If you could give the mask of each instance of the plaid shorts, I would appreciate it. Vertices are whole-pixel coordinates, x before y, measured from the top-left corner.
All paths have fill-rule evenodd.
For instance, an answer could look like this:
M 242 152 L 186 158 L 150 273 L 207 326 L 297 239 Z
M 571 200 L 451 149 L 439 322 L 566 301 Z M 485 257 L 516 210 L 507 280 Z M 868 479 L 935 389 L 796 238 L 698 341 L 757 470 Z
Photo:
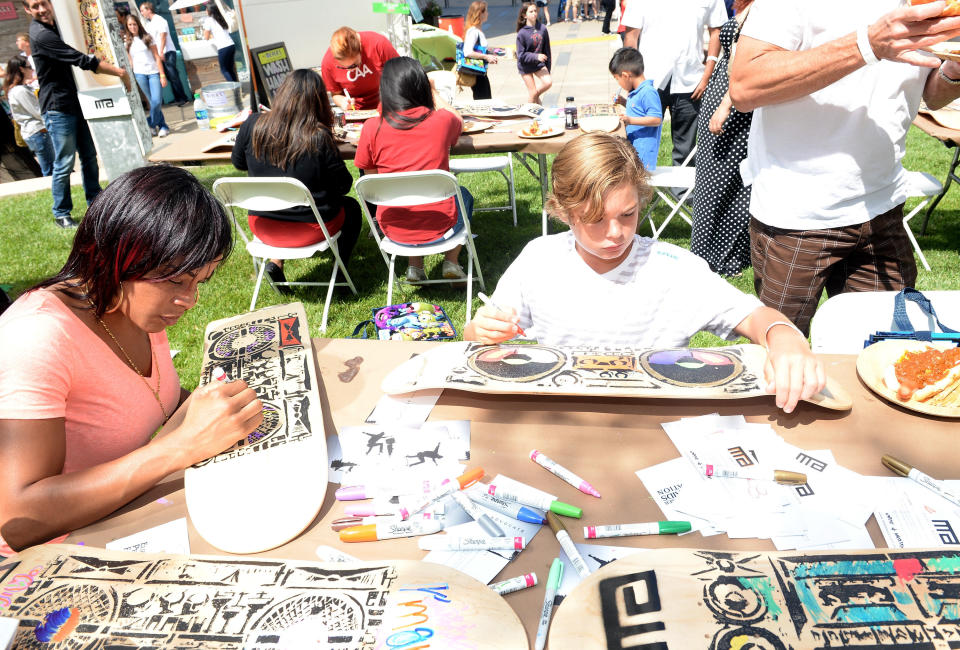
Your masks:
M 862 224 L 819 230 L 788 230 L 768 226 L 751 217 L 750 227 L 752 264 L 754 268 L 756 293 L 763 303 L 782 312 L 806 334 L 824 288 L 829 296 L 851 291 L 891 291 L 914 285 L 918 274 L 912 247 L 902 223 L 903 204 Z

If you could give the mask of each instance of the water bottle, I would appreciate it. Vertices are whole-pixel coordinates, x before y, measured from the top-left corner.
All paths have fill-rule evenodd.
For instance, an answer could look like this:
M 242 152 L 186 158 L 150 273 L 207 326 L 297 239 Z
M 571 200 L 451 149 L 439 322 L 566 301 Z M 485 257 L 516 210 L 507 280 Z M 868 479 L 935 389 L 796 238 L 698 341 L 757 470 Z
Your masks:
M 200 93 L 195 93 L 194 108 L 198 129 L 205 130 L 210 130 L 210 123 L 207 105 L 205 103 L 201 97 Z
M 565 127 L 567 130 L 578 129 L 578 116 L 577 107 L 574 101 L 574 96 L 567 96 L 564 109 L 565 119 Z

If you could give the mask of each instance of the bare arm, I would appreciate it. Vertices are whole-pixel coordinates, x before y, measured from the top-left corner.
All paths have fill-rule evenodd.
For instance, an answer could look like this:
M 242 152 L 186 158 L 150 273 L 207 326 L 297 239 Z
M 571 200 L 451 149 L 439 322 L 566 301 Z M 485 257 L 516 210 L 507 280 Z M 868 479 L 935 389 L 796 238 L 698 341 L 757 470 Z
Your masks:
M 707 87 L 710 78 L 716 66 L 716 61 L 720 51 L 721 46 L 719 38 L 719 28 L 709 28 L 709 39 L 707 59 L 701 80 L 692 93 L 691 97 L 696 100 L 701 98 Z
M 127 71 L 123 68 L 101 60 L 96 71 L 98 73 L 119 77 L 127 90 L 130 90 L 130 80 Z
M 347 100 L 345 96 L 341 94 L 333 94 L 332 97 L 333 102 L 344 111 L 348 110 L 348 104 Z
M 866 64 L 857 45 L 856 33 L 852 32 L 840 38 L 809 50 L 789 51 L 766 42 L 743 36 L 739 38 L 736 56 L 730 67 L 730 92 L 733 104 L 739 111 L 748 112 L 758 107 L 791 101 L 808 95 L 828 86 Z M 914 51 L 960 35 L 960 17 L 938 18 L 946 3 L 940 1 L 922 5 L 901 7 L 883 16 L 868 27 L 868 36 L 871 47 L 878 58 L 903 62 L 926 67 L 937 67 L 937 60 Z
M 641 117 L 621 115 L 621 120 L 624 125 L 645 126 L 658 126 L 662 123 L 662 119 L 658 117 Z
M 166 87 L 167 83 L 165 72 L 163 65 L 163 61 L 158 51 L 157 45 L 151 45 L 151 49 L 155 59 L 159 72 L 162 87 Z
M 107 515 L 145 491 L 165 476 L 218 453 L 255 429 L 262 420 L 260 401 L 244 381 L 213 384 L 197 390 L 158 435 L 146 445 L 117 459 L 77 472 L 61 474 L 66 451 L 65 427 L 63 418 L 36 420 L 0 419 L 0 454 L 5 470 L 0 477 L 0 535 L 15 549 L 24 548 L 91 523 Z
M 736 332 L 754 342 L 768 348 L 768 358 L 764 370 L 768 393 L 776 393 L 776 405 L 787 413 L 792 412 L 799 400 L 808 398 L 823 389 L 826 383 L 825 372 L 821 363 L 812 353 L 805 337 L 791 327 L 781 324 L 770 327 L 776 322 L 789 322 L 788 318 L 777 310 L 763 306 L 753 311 L 735 328 Z
M 630 27 L 626 27 L 624 34 L 624 47 L 630 47 L 636 49 L 638 44 L 641 30 L 637 28 Z
M 956 99 L 960 96 L 960 85 L 949 84 L 940 77 L 937 70 L 930 70 L 924 89 L 923 98 L 930 109 L 935 110 L 941 108 Z M 945 61 L 939 69 L 950 79 L 960 80 L 960 63 L 952 61 Z

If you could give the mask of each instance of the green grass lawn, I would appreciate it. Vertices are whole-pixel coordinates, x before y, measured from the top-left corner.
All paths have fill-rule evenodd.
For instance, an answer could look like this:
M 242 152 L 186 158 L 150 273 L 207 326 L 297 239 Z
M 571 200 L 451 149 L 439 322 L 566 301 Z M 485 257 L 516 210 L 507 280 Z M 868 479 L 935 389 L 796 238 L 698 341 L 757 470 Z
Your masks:
M 12 298 L 60 269 L 68 253 L 74 233 L 57 229 L 50 215 L 51 193 L 47 191 L 2 199 L 0 209 L 0 284 L 12 285 Z M 183 385 L 192 389 L 198 381 L 203 330 L 208 322 L 247 311 L 255 277 L 250 256 L 239 244 L 210 282 L 202 287 L 198 306 L 188 312 L 180 322 L 168 331 L 172 348 L 181 350 L 175 361 Z M 472 221 L 476 247 L 489 294 L 505 269 L 528 241 L 541 234 L 540 191 L 532 175 L 515 165 L 518 223 L 515 229 L 508 211 L 476 213 Z M 358 322 L 371 317 L 371 310 L 386 304 L 386 267 L 365 223 L 349 269 L 359 292 L 357 296 L 334 296 L 326 336 L 336 338 L 349 336 Z M 926 234 L 918 239 L 933 269 L 927 273 L 921 266 L 917 289 L 960 289 L 960 194 L 952 189 L 935 212 Z M 942 144 L 912 127 L 907 140 L 906 168 L 930 172 L 942 180 L 952 155 Z M 465 290 L 436 285 L 394 292 L 393 303 L 417 299 L 442 304 L 459 331 L 465 318 Z M 265 283 L 258 302 L 259 307 L 295 300 L 304 302 L 313 335 L 318 336 L 325 293 L 324 288 L 295 288 L 292 298 L 281 297 Z M 498 174 L 469 174 L 461 177 L 461 182 L 475 195 L 477 207 L 506 203 L 506 184 Z M 329 279 L 330 256 L 287 262 L 286 273 L 289 280 Z M 208 188 L 219 177 L 243 175 L 228 165 L 190 169 Z M 666 241 L 689 248 L 690 228 L 682 219 L 676 217 L 662 237 Z M 745 292 L 753 293 L 751 269 L 730 282 Z M 696 346 L 721 344 L 718 338 L 701 332 L 691 343 Z M 669 163 L 670 134 L 665 127 L 659 161 Z M 440 256 L 426 260 L 427 275 L 439 275 Z M 84 206 L 82 187 L 73 187 L 74 205 Z M 654 216 L 659 224 L 667 212 L 660 207 Z M 913 220 L 915 233 L 920 229 L 921 215 Z M 551 233 L 565 228 L 554 220 Z M 649 235 L 649 226 L 641 224 L 640 233 Z M 397 261 L 400 272 L 405 271 L 405 262 Z M 73 213 L 75 218 L 82 216 L 82 206 Z M 347 163 L 356 178 L 357 169 Z M 907 202 L 908 211 L 917 200 Z M 474 311 L 481 304 L 474 298 Z

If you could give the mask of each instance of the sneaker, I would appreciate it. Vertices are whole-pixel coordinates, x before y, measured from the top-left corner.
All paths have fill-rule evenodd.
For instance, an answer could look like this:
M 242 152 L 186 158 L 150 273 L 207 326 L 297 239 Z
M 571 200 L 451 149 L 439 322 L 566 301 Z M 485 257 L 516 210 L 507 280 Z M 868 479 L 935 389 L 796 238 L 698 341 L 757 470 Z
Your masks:
M 66 229 L 76 228 L 78 224 L 71 216 L 67 215 L 63 216 L 54 216 L 55 223 L 59 228 Z
M 419 283 L 427 280 L 427 277 L 423 268 L 409 265 L 406 272 L 406 281 L 412 283 Z
M 462 280 L 466 279 L 466 275 L 462 267 L 456 263 L 448 260 L 444 260 L 442 266 L 442 274 L 443 278 L 451 280 Z
M 267 263 L 265 273 L 273 284 L 276 290 L 282 295 L 290 294 L 291 291 L 290 287 L 283 285 L 279 285 L 276 283 L 285 283 L 287 281 L 282 268 L 272 261 Z
M 185 106 L 188 103 L 187 100 L 184 100 L 176 102 L 176 106 L 181 108 Z
M 161 127 L 157 133 L 158 137 L 162 138 L 166 137 L 169 133 L 169 129 L 166 127 Z

